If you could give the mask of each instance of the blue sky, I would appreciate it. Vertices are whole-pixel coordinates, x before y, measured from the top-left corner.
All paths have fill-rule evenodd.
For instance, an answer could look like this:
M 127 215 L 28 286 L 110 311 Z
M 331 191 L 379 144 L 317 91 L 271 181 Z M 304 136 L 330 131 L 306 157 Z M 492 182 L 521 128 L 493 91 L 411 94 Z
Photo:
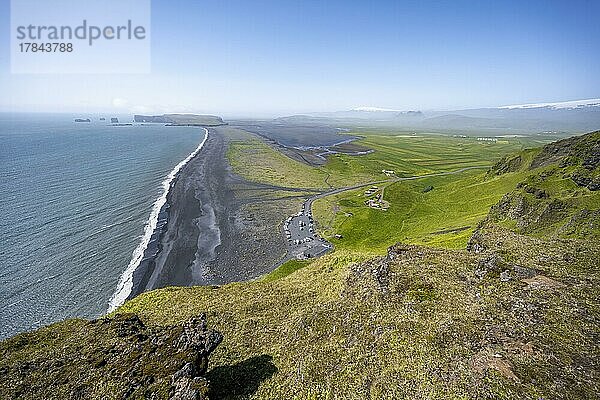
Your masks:
M 188 111 L 235 115 L 257 116 L 347 109 L 359 106 L 373 106 L 398 109 L 448 109 L 595 98 L 600 97 L 600 1 L 594 1 L 305 1 L 251 1 L 153 0 L 152 5 L 152 73 L 123 75 L 11 75 L 9 55 L 10 37 L 9 0 L 0 0 L 0 110 L 19 111 Z M 47 6 L 50 1 L 39 0 Z

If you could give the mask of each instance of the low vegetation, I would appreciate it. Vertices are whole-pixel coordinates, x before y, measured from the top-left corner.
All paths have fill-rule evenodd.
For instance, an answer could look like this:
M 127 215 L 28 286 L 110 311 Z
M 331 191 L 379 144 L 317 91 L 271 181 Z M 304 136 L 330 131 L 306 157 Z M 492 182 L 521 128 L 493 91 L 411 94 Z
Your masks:
M 356 144 L 374 151 L 368 154 L 357 156 L 345 154 L 336 154 L 328 156 L 328 161 L 324 166 L 314 167 L 289 158 L 263 141 L 249 134 L 238 138 L 229 149 L 228 157 L 235 172 L 250 180 L 268 184 L 297 187 L 316 188 L 341 187 L 408 176 L 423 175 L 432 173 L 453 171 L 468 167 L 483 167 L 490 166 L 503 156 L 520 150 L 525 146 L 539 145 L 541 143 L 530 139 L 514 139 L 498 143 L 476 141 L 476 138 L 461 138 L 430 134 L 422 135 L 384 135 L 376 133 L 354 132 L 348 135 L 362 137 Z M 393 173 L 385 175 L 384 170 Z
M 245 178 L 254 181 L 270 185 L 301 188 L 327 188 L 325 173 L 317 169 L 290 158 L 277 151 L 261 140 L 248 134 L 244 137 L 234 141 L 230 144 L 227 156 L 234 171 Z
M 508 191 L 512 189 L 522 178 L 519 174 L 486 180 L 481 170 L 473 170 L 459 174 L 397 182 L 386 186 L 384 198 L 390 204 L 386 211 L 366 207 L 364 190 L 351 191 L 319 200 L 314 204 L 314 213 L 321 232 L 338 247 L 383 254 L 389 246 L 399 241 L 415 244 L 427 244 L 433 246 L 451 248 L 464 248 L 471 234 L 493 205 Z M 340 240 L 334 235 L 341 235 Z
M 536 145 L 532 140 L 516 139 L 499 143 L 477 141 L 476 137 L 466 138 L 445 136 L 433 134 L 412 134 L 384 135 L 376 133 L 361 132 L 350 134 L 363 137 L 357 143 L 375 151 L 369 154 L 359 157 L 341 154 L 332 156 L 324 168 L 331 176 L 329 183 L 335 186 L 348 186 L 352 183 L 358 183 L 376 181 L 387 178 L 382 170 L 393 171 L 396 177 L 423 175 L 438 172 L 455 171 L 465 167 L 484 166 L 490 166 L 501 156 L 521 150 L 523 146 Z
M 104 318 L 92 321 L 70 320 L 11 338 L 0 344 L 0 398 L 5 399 L 72 399 L 175 398 L 190 398 L 204 400 L 209 390 L 206 374 L 208 366 L 208 357 L 220 343 L 223 338 L 220 332 L 208 329 L 205 314 L 195 315 L 175 325 L 151 326 L 145 325 L 137 315 L 120 313 L 112 318 Z
M 300 269 L 305 267 L 312 262 L 309 260 L 297 260 L 293 259 L 295 260 L 290 260 L 284 263 L 273 271 L 262 278 L 262 281 L 269 282 L 277 280 L 285 277 Z

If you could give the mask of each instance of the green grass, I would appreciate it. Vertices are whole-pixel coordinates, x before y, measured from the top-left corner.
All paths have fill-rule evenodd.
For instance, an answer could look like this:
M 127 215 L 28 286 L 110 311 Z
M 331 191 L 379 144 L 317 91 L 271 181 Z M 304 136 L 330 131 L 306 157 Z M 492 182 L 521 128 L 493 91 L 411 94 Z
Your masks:
M 228 150 L 227 156 L 234 172 L 249 180 L 272 185 L 299 188 L 324 188 L 328 187 L 325 182 L 326 174 L 322 171 L 292 159 L 277 151 L 259 139 L 248 136 L 248 139 L 232 141 Z
M 503 156 L 520 150 L 527 146 L 539 144 L 528 139 L 513 140 L 500 143 L 479 142 L 474 138 L 455 138 L 439 135 L 398 135 L 394 136 L 360 132 L 350 133 L 363 138 L 356 143 L 373 150 L 373 153 L 359 157 L 340 154 L 330 157 L 328 162 L 322 169 L 330 175 L 328 182 L 334 186 L 349 186 L 358 183 L 382 180 L 387 178 L 382 170 L 393 170 L 398 177 L 420 175 L 438 172 L 452 171 L 467 167 L 480 166 L 490 166 Z
M 347 192 L 320 200 L 314 204 L 315 217 L 321 233 L 332 240 L 337 247 L 372 254 L 381 254 L 389 246 L 399 241 L 451 248 L 463 248 L 479 220 L 483 219 L 491 206 L 505 193 L 512 190 L 521 177 L 516 175 L 485 179 L 481 169 L 450 176 L 425 178 L 421 180 L 400 182 L 386 186 L 385 198 L 392 206 L 385 212 L 368 208 L 364 204 L 364 198 L 357 196 L 364 191 Z M 351 186 L 360 183 L 393 179 L 385 175 L 382 170 L 394 170 L 397 177 L 420 175 L 458 170 L 462 168 L 491 166 L 504 156 L 537 142 L 530 139 L 513 139 L 497 143 L 480 142 L 473 138 L 456 138 L 434 134 L 408 135 L 385 135 L 367 132 L 353 132 L 361 138 L 357 143 L 375 151 L 367 155 L 355 156 L 340 154 L 330 156 L 327 163 L 320 167 L 311 167 L 291 159 L 261 141 L 250 136 L 232 143 L 228 155 L 234 170 L 248 179 L 264 183 L 295 187 L 326 187 L 325 181 L 335 187 Z M 435 186 L 434 190 L 428 193 L 421 193 L 428 185 Z M 332 239 L 333 234 L 343 234 L 343 240 Z M 465 227 L 469 228 L 446 233 L 441 232 Z M 465 202 L 466 197 L 477 201 Z M 347 213 L 355 214 L 348 218 Z
M 339 248 L 382 253 L 391 245 L 398 242 L 417 244 L 426 244 L 437 247 L 454 248 L 463 248 L 480 220 L 485 218 L 491 206 L 498 202 L 505 193 L 511 191 L 522 178 L 523 174 L 513 174 L 487 179 L 482 171 L 474 170 L 455 175 L 425 178 L 418 180 L 397 182 L 386 186 L 384 199 L 390 203 L 390 208 L 386 211 L 372 209 L 364 205 L 365 197 L 362 190 L 347 192 L 319 200 L 314 205 L 314 214 L 321 232 Z M 433 190 L 423 193 L 428 186 L 433 186 Z M 334 238 L 333 234 L 341 234 L 343 239 Z
M 511 254 L 510 262 L 542 272 L 563 285 L 553 289 L 534 289 L 517 279 L 502 283 L 494 270 L 480 279 L 473 272 L 490 253 L 478 255 L 461 250 L 446 250 L 412 246 L 395 246 L 388 257 L 367 260 L 363 254 L 340 249 L 277 279 L 209 287 L 167 288 L 144 293 L 122 306 L 109 317 L 135 312 L 150 329 L 177 339 L 177 327 L 192 317 L 206 312 L 209 326 L 224 333 L 224 340 L 211 356 L 208 375 L 210 399 L 437 399 L 470 399 L 593 398 L 599 389 L 600 373 L 596 367 L 600 352 L 596 338 L 599 315 L 598 242 L 566 241 L 552 242 L 520 236 L 491 225 L 484 236 L 489 251 Z M 0 389 L 10 398 L 61 398 L 73 396 L 73 390 L 85 390 L 91 397 L 116 398 L 142 374 L 155 378 L 148 382 L 165 393 L 169 390 L 170 375 L 180 367 L 179 355 L 167 356 L 149 341 L 134 335 L 123 340 L 117 332 L 100 330 L 102 326 L 71 319 L 0 343 L 0 373 Z M 118 357 L 103 367 L 98 367 L 101 357 Z M 144 398 L 144 386 L 139 386 L 132 398 Z M 51 368 L 55 375 L 49 375 L 44 368 Z M 43 392 L 49 386 L 56 391 Z
M 209 326 L 224 333 L 224 340 L 211 357 L 208 378 L 211 382 L 210 399 L 220 399 L 530 399 L 535 398 L 594 399 L 600 391 L 598 329 L 600 288 L 598 257 L 600 250 L 599 236 L 567 239 L 525 236 L 487 218 L 474 237 L 485 251 L 478 253 L 461 250 L 472 231 L 506 192 L 531 198 L 531 193 L 515 188 L 520 181 L 548 191 L 553 198 L 598 210 L 599 195 L 573 185 L 562 170 L 547 176 L 548 168 L 528 170 L 529 162 L 538 152 L 523 152 L 524 166 L 500 175 L 480 171 L 387 184 L 384 198 L 391 203 L 388 212 L 365 208 L 361 189 L 317 201 L 314 212 L 322 232 L 342 234 L 335 251 L 311 262 L 290 261 L 260 280 L 209 287 L 167 288 L 144 293 L 119 308 L 111 317 L 126 313 L 138 314 L 151 331 L 157 327 L 171 333 L 191 317 L 206 312 Z M 124 372 L 136 378 L 141 360 L 166 361 L 154 348 L 117 340 L 116 335 L 90 329 L 89 324 L 77 320 L 63 322 L 0 343 L 0 379 L 0 388 L 15 398 L 28 386 L 41 393 L 47 385 L 61 386 L 56 398 L 73 396 L 72 387 L 97 381 L 105 386 L 93 392 L 116 398 L 113 385 L 124 385 Z M 448 166 L 422 157 L 427 147 L 409 138 L 373 138 L 380 146 L 387 139 L 401 140 L 387 157 L 416 174 L 457 167 L 463 161 L 440 143 L 431 154 L 447 152 Z M 260 171 L 262 179 L 280 179 L 266 172 L 277 163 L 282 181 L 299 182 L 306 178 L 287 161 L 271 154 L 259 144 L 253 143 L 248 147 L 237 147 L 245 157 L 262 148 L 267 160 Z M 340 176 L 344 179 L 367 179 L 381 167 L 376 154 L 349 159 Z M 121 355 L 118 345 L 135 355 L 117 364 L 119 373 L 107 374 L 95 367 L 98 343 L 103 353 Z M 473 147 L 470 162 L 491 162 L 502 154 L 478 152 Z M 161 368 L 159 384 L 166 391 L 175 363 Z M 63 382 L 43 372 L 46 367 L 61 369 L 59 376 L 74 377 Z M 537 287 L 520 275 L 524 271 L 538 279 Z M 397 241 L 428 245 L 397 245 L 386 248 Z M 512 277 L 508 281 L 499 279 L 502 271 Z M 333 163 L 322 168 L 334 170 L 341 165 Z M 536 204 L 545 206 L 543 197 Z M 387 256 L 372 258 L 387 251 Z
M 492 210 L 491 217 L 502 225 L 517 232 L 538 237 L 558 236 L 563 237 L 590 237 L 600 235 L 597 228 L 600 217 L 598 210 L 600 202 L 600 191 L 591 191 L 587 188 L 579 186 L 568 177 L 576 168 L 572 167 L 560 168 L 552 167 L 538 168 L 520 182 L 519 187 L 511 193 L 502 201 L 499 210 Z M 534 193 L 540 189 L 544 196 L 538 196 Z
M 171 288 L 146 293 L 127 303 L 118 311 L 139 313 L 147 323 L 160 325 L 176 323 L 200 312 L 207 312 L 209 324 L 224 333 L 225 340 L 211 358 L 211 369 L 221 370 L 248 363 L 248 372 L 239 377 L 254 389 L 249 391 L 233 386 L 215 398 L 249 398 L 333 399 L 341 396 L 350 399 L 410 398 L 432 399 L 501 398 L 561 398 L 570 393 L 572 398 L 587 398 L 597 389 L 597 371 L 572 369 L 574 357 L 578 365 L 587 365 L 599 356 L 593 337 L 586 334 L 593 326 L 598 310 L 592 301 L 598 293 L 593 264 L 594 247 L 581 252 L 574 243 L 550 243 L 492 232 L 489 240 L 512 248 L 519 265 L 542 269 L 556 278 L 578 284 L 556 290 L 532 290 L 517 279 L 503 284 L 493 272 L 481 280 L 476 278 L 473 271 L 479 256 L 460 250 L 436 250 L 426 247 L 401 247 L 393 251 L 394 257 L 364 262 L 363 255 L 340 249 L 278 280 L 226 285 L 220 288 Z M 569 255 L 570 265 L 563 265 L 561 255 Z M 257 358 L 271 360 L 272 364 L 254 363 Z M 480 370 L 475 367 L 475 360 L 484 360 Z M 533 245 L 535 257 L 526 253 Z M 553 255 L 550 259 L 537 258 L 541 255 Z
M 270 273 L 266 275 L 262 278 L 262 281 L 269 282 L 277 280 L 285 277 L 300 269 L 305 267 L 311 263 L 311 261 L 303 260 L 289 260 Z
M 362 137 L 356 143 L 375 151 L 369 154 L 358 156 L 339 154 L 330 156 L 324 166 L 312 167 L 292 159 L 274 149 L 263 141 L 248 134 L 233 141 L 228 152 L 228 157 L 235 172 L 250 180 L 263 183 L 291 187 L 319 188 L 351 186 L 357 184 L 390 179 L 381 170 L 393 170 L 398 177 L 405 176 L 422 175 L 437 172 L 451 171 L 467 167 L 480 166 L 490 166 L 504 155 L 521 150 L 525 146 L 540 144 L 530 139 L 514 139 L 497 143 L 479 142 L 474 138 L 454 138 L 447 136 L 428 134 L 414 137 L 409 135 L 385 135 L 366 132 L 355 132 L 349 134 Z

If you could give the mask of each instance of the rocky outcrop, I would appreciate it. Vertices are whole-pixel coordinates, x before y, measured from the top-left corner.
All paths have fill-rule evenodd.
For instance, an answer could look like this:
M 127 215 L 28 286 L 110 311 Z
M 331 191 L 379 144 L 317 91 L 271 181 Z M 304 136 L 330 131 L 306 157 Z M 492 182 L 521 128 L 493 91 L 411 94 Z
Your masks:
M 566 166 L 581 165 L 588 169 L 592 169 L 597 168 L 600 163 L 600 131 L 596 131 L 585 135 L 572 137 L 551 143 L 544 146 L 531 162 L 530 169 L 546 166 L 557 163 L 562 167 Z
M 595 177 L 585 171 L 574 171 L 570 176 L 571 180 L 581 187 L 585 187 L 592 191 L 596 191 L 600 190 L 600 176 Z
M 192 318 L 185 323 L 183 327 L 183 331 L 179 337 L 177 344 L 177 348 L 183 351 L 191 351 L 194 356 L 192 364 L 197 375 L 196 376 L 204 375 L 208 369 L 208 357 L 216 348 L 223 338 L 221 333 L 207 328 L 207 324 L 205 314 Z
M 491 208 L 486 221 L 501 223 L 520 233 L 561 237 L 580 238 L 598 235 L 597 227 L 600 222 L 599 211 L 593 200 L 600 189 L 600 131 L 580 136 L 569 138 L 546 145 L 534 155 L 529 165 L 530 174 L 510 192 L 506 193 L 500 201 Z M 506 158 L 491 169 L 488 175 L 511 170 L 509 164 L 518 164 Z M 468 249 L 477 252 L 481 250 L 475 236 L 470 240 Z
M 177 326 L 148 326 L 135 314 L 121 314 L 92 321 L 74 320 L 58 324 L 33 332 L 19 335 L 0 343 L 0 391 L 2 399 L 41 398 L 167 398 L 181 400 L 196 400 L 207 399 L 209 383 L 204 376 L 208 370 L 208 358 L 224 337 L 219 332 L 208 328 L 205 314 L 192 318 Z
M 199 376 L 199 372 L 196 368 L 193 363 L 188 362 L 178 371 L 172 377 L 171 385 L 173 393 L 170 397 L 171 400 L 200 400 L 207 399 L 208 386 L 208 382 L 204 377 Z
M 521 166 L 523 162 L 522 157 L 518 155 L 514 157 L 507 156 L 503 158 L 492 167 L 488 173 L 488 175 L 501 175 L 506 173 L 518 171 Z

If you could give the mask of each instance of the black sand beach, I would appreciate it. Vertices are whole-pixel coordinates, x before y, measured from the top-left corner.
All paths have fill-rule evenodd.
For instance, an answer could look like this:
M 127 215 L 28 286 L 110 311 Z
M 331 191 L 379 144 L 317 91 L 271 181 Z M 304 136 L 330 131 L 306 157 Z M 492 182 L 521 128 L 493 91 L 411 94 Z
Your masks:
M 246 133 L 234 128 L 224 126 L 209 129 L 209 136 L 203 148 L 179 173 L 172 185 L 151 242 L 144 255 L 144 259 L 134 273 L 131 298 L 145 291 L 168 286 L 212 285 L 253 279 L 273 270 L 286 255 L 287 245 L 281 233 L 282 224 L 287 216 L 296 213 L 309 193 L 301 189 L 288 189 L 250 182 L 232 173 L 226 155 L 229 142 Z

